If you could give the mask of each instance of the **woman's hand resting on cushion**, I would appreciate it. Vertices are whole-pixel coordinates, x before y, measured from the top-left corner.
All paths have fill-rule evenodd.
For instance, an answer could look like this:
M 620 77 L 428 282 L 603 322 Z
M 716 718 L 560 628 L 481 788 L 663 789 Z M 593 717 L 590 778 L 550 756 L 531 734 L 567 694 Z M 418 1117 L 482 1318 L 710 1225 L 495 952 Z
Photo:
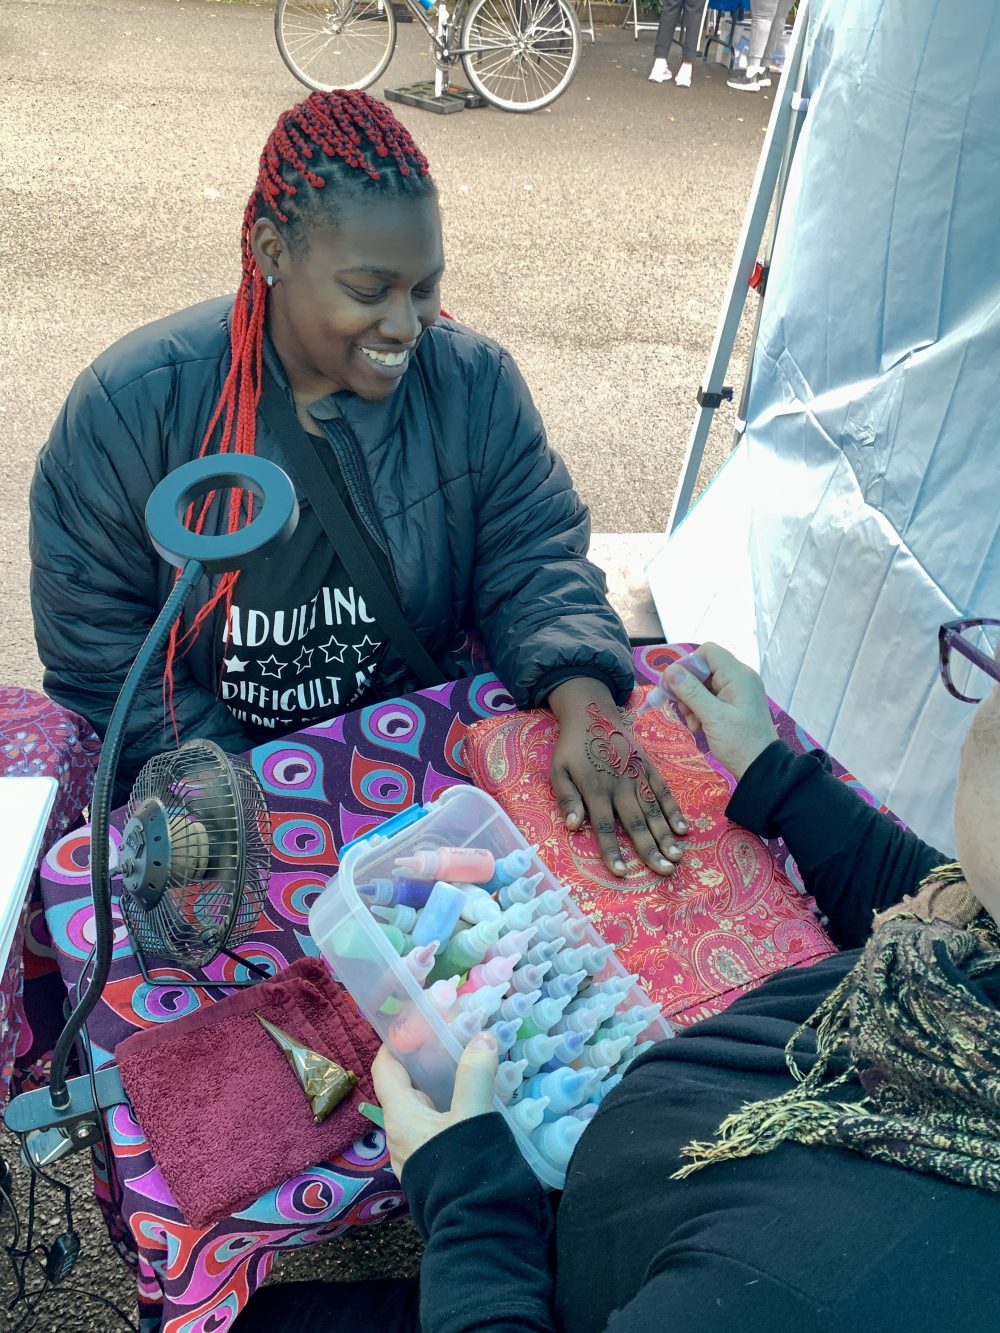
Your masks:
M 670 875 L 682 854 L 674 839 L 687 832 L 687 824 L 670 791 L 652 761 L 626 730 L 610 691 L 598 680 L 581 677 L 564 682 L 551 691 L 547 702 L 559 721 L 559 734 L 549 778 L 568 829 L 579 829 L 588 815 L 606 865 L 615 875 L 625 875 L 626 867 L 616 833 L 616 815 L 643 861 L 657 874 Z

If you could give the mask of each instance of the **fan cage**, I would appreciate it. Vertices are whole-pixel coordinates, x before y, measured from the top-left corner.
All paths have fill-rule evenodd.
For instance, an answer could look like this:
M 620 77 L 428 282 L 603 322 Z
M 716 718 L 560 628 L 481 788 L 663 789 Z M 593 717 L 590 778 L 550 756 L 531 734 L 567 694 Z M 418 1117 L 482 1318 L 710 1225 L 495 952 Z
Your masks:
M 137 778 L 127 808 L 128 819 L 135 816 L 144 802 L 155 800 L 162 806 L 170 832 L 170 861 L 164 893 L 156 905 L 148 909 L 123 887 L 120 904 L 130 935 L 143 954 L 162 957 L 188 967 L 203 968 L 223 950 L 232 950 L 252 934 L 263 908 L 269 884 L 271 835 L 270 817 L 258 779 L 247 761 L 229 756 L 211 742 L 193 740 L 174 752 L 149 759 Z

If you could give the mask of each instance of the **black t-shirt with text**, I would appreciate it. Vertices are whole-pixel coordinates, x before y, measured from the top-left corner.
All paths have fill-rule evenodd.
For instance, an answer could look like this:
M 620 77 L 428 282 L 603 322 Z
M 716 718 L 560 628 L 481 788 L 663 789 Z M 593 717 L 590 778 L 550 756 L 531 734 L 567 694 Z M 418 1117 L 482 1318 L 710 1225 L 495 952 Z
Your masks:
M 360 706 L 369 695 L 386 646 L 383 633 L 366 608 L 362 591 L 355 588 L 311 505 L 303 503 L 294 535 L 270 556 L 247 567 L 237 579 L 230 613 L 220 641 L 221 697 L 255 745 Z M 309 436 L 347 507 L 356 514 L 331 446 L 325 438 Z M 358 526 L 383 573 L 388 576 L 387 558 L 359 521 Z

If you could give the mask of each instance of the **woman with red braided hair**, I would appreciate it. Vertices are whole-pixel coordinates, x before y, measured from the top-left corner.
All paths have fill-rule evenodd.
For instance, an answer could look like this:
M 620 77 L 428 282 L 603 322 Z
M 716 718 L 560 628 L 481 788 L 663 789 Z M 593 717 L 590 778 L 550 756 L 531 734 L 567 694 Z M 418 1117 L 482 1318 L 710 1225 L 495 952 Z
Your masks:
M 444 247 L 436 193 L 425 157 L 389 108 L 362 92 L 316 93 L 281 116 L 264 149 L 242 228 L 242 275 L 236 297 L 211 300 L 138 330 L 108 349 L 78 378 L 40 456 L 31 491 L 32 606 L 46 692 L 103 732 L 128 669 L 172 585 L 175 571 L 152 550 L 142 518 L 149 493 L 166 474 L 199 453 L 255 453 L 288 467 L 281 420 L 316 457 L 356 523 L 371 560 L 398 597 L 406 622 L 392 634 L 379 620 L 299 487 L 299 528 L 277 555 L 203 586 L 174 630 L 161 670 L 137 701 L 119 775 L 124 791 L 146 759 L 180 739 L 201 736 L 232 752 L 421 684 L 402 641 L 408 623 L 417 649 L 444 678 L 461 673 L 454 647 L 470 629 L 481 632 L 493 665 L 520 707 L 549 705 L 561 724 L 552 778 L 567 823 L 576 828 L 589 813 L 611 871 L 625 873 L 614 820 L 617 815 L 648 865 L 667 875 L 680 855 L 673 839 L 686 828 L 667 788 L 629 743 L 607 763 L 596 744 L 634 684 L 627 638 L 605 597 L 604 575 L 586 560 L 590 521 L 508 351 L 439 314 Z M 190 520 L 200 532 L 232 531 L 245 520 L 246 493 L 210 494 Z

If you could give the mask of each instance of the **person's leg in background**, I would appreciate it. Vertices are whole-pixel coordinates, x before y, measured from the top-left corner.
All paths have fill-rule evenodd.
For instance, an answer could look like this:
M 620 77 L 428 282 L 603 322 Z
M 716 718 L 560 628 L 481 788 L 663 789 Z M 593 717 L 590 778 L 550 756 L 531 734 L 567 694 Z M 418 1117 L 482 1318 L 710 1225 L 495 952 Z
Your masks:
M 691 87 L 693 64 L 699 53 L 702 19 L 705 7 L 702 0 L 684 0 L 684 27 L 682 47 L 682 63 L 675 77 L 676 87 Z
M 648 80 L 661 83 L 672 79 L 672 74 L 668 64 L 668 60 L 675 30 L 684 0 L 664 0 L 662 7 L 654 48 L 654 63 Z
M 761 87 L 770 86 L 771 80 L 767 74 L 765 61 L 767 54 L 772 53 L 783 28 L 788 9 L 787 0 L 753 0 L 751 15 L 751 28 L 747 67 L 745 71 L 733 74 L 727 81 L 729 87 L 742 91 L 758 92 Z
M 245 1310 L 233 1323 L 231 1333 L 366 1333 L 376 1330 L 380 1333 L 419 1333 L 419 1280 L 413 1278 L 339 1282 L 280 1282 L 260 1288 L 251 1298 Z
M 787 20 L 787 12 L 780 2 L 778 9 L 770 28 L 770 34 L 767 42 L 762 60 L 762 86 L 770 86 L 774 54 L 784 34 Z

